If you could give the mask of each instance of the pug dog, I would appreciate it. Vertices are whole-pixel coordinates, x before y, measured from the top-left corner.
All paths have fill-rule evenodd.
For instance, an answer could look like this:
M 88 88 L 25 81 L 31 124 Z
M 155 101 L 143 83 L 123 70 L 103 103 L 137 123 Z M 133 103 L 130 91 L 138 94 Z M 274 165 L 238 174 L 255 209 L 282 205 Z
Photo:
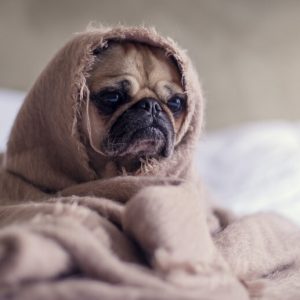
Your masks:
M 96 54 L 96 61 L 88 79 L 88 85 L 90 92 L 90 99 L 89 112 L 84 116 L 89 116 L 93 125 L 89 132 L 87 126 L 84 127 L 84 136 L 88 136 L 90 140 L 85 142 L 93 165 L 101 178 L 110 178 L 116 176 L 120 171 L 135 175 L 140 171 L 142 165 L 150 161 L 170 157 L 173 153 L 176 137 L 186 115 L 186 97 L 181 82 L 181 77 L 177 66 L 173 60 L 161 49 L 139 43 L 127 42 L 120 43 L 112 42 L 103 50 Z M 82 124 L 88 124 L 87 119 Z
M 160 37 L 153 31 L 145 29 L 116 29 L 106 32 L 98 31 L 79 35 L 71 41 L 54 57 L 28 94 L 14 124 L 9 140 L 3 169 L 0 180 L 0 193 L 5 202 L 27 200 L 36 200 L 57 196 L 94 196 L 126 201 L 140 189 L 150 185 L 177 184 L 184 180 L 194 180 L 193 159 L 196 141 L 201 132 L 203 104 L 202 93 L 195 70 L 187 56 L 170 40 Z M 123 31 L 128 37 L 116 38 Z M 137 34 L 136 38 L 132 39 L 132 34 Z

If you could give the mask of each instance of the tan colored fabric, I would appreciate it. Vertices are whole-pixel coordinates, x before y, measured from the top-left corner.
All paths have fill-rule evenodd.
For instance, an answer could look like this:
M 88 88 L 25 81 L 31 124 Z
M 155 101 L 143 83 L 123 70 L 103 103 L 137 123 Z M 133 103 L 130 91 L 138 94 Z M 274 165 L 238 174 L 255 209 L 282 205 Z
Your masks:
M 120 27 L 98 29 L 79 34 L 60 50 L 41 75 L 29 93 L 18 115 L 12 130 L 0 175 L 0 299 L 7 299 L 225 299 L 235 300 L 251 299 L 297 299 L 300 294 L 298 283 L 300 236 L 298 228 L 280 217 L 264 214 L 238 219 L 220 209 L 213 211 L 195 174 L 193 164 L 194 152 L 203 124 L 203 98 L 197 77 L 187 56 L 173 41 L 161 37 L 153 29 Z M 89 101 L 89 92 L 86 82 L 94 61 L 93 51 L 106 45 L 109 40 L 134 41 L 162 48 L 175 59 L 182 76 L 182 83 L 187 95 L 187 107 L 188 113 L 177 137 L 175 150 L 172 156 L 154 163 L 151 168 L 137 176 L 120 175 L 109 179 L 98 178 L 89 159 L 82 137 L 82 115 Z
M 206 256 L 202 258 L 201 253 L 206 253 L 206 247 L 199 252 L 202 237 L 197 246 L 180 243 L 182 249 L 176 244 L 176 239 L 187 239 L 185 227 L 180 223 L 174 228 L 176 235 L 161 231 L 159 237 L 155 238 L 152 214 L 158 214 L 158 221 L 163 216 L 167 206 L 158 213 L 144 211 L 149 197 L 144 196 L 152 193 L 152 199 L 163 204 L 162 197 L 156 198 L 157 190 L 150 188 L 145 193 L 141 192 L 135 196 L 133 203 L 126 207 L 105 199 L 93 198 L 65 198 L 63 203 L 56 199 L 43 204 L 25 204 L 19 207 L 21 216 L 17 224 L 3 227 L 0 236 L 0 243 L 7 246 L 7 251 L 3 252 L 0 267 L 0 284 L 8 289 L 3 295 L 17 299 L 28 293 L 28 299 L 39 299 L 41 292 L 47 294 L 46 299 L 56 299 L 56 294 L 62 289 L 63 299 L 82 299 L 82 293 L 93 299 L 97 297 L 104 299 L 219 299 L 220 294 L 226 292 L 226 299 L 247 299 L 244 289 L 229 272 L 222 258 L 210 252 L 208 257 L 210 264 L 206 264 Z M 138 214 L 139 218 L 138 222 L 143 222 L 143 234 L 135 238 L 142 248 L 137 248 L 129 236 L 135 235 L 136 226 L 130 215 L 131 211 Z M 205 224 L 205 220 L 198 218 L 189 227 Z M 200 202 L 194 200 L 192 204 L 194 209 L 201 210 Z M 125 228 L 123 232 L 107 220 L 111 220 Z M 152 238 L 156 244 L 151 247 L 146 246 Z M 182 211 L 183 205 L 178 205 L 175 214 Z M 39 213 L 31 220 L 35 208 Z M 98 289 L 93 288 L 97 279 L 99 283 Z M 188 216 L 183 212 L 182 221 Z M 172 221 L 173 216 L 163 219 Z M 191 210 L 187 208 L 186 213 L 190 214 Z M 18 289 L 14 288 L 16 284 L 20 284 Z M 81 282 L 78 278 L 85 278 Z M 74 292 L 81 291 L 79 295 Z M 62 275 L 64 279 L 59 279 Z

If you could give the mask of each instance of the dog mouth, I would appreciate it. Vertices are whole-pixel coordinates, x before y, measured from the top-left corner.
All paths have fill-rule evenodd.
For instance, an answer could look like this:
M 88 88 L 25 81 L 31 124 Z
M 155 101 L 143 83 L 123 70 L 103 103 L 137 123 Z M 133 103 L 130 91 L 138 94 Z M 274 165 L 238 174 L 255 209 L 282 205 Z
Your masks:
M 150 127 L 142 128 L 137 130 L 133 133 L 127 148 L 119 156 L 124 156 L 129 155 L 134 153 L 139 156 L 153 156 L 161 152 L 165 148 L 166 140 L 164 135 L 162 131 L 158 128 L 153 126 L 148 126 Z
M 145 118 L 138 116 L 135 118 L 127 118 L 126 113 L 113 125 L 108 134 L 106 139 L 102 142 L 102 150 L 111 157 L 120 158 L 130 157 L 139 159 L 141 158 L 150 157 L 157 158 L 158 156 L 162 156 L 166 157 L 170 156 L 173 150 L 174 132 L 171 122 L 166 118 Z

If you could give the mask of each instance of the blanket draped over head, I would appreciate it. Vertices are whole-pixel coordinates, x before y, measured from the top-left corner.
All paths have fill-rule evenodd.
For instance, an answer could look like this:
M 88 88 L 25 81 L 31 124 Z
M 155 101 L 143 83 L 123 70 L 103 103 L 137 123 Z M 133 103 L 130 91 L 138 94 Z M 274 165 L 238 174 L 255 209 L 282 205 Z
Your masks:
M 94 29 L 78 34 L 62 48 L 42 73 L 27 96 L 13 126 L 5 154 L 0 157 L 0 299 L 20 299 L 24 300 L 47 299 L 201 299 L 300 299 L 300 234 L 298 228 L 281 217 L 270 214 L 259 214 L 241 218 L 234 217 L 220 209 L 211 208 L 194 170 L 194 156 L 203 121 L 203 98 L 197 76 L 187 55 L 170 39 L 161 37 L 154 29 L 117 27 Z M 176 138 L 174 155 L 152 163 L 138 176 L 118 175 L 112 178 L 99 178 L 89 157 L 86 145 L 88 138 L 83 136 L 83 114 L 88 112 L 89 90 L 86 83 L 98 50 L 106 46 L 111 41 L 128 41 L 137 42 L 163 49 L 176 63 L 182 78 L 182 84 L 187 96 L 187 115 Z

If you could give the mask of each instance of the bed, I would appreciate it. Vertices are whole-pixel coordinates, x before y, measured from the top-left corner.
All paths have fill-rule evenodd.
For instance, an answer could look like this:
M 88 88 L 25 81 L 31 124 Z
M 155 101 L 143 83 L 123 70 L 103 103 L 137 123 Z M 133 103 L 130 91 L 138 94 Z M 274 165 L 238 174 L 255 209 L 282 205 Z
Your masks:
M 204 134 L 199 146 L 197 163 L 199 171 L 215 200 L 218 204 L 224 207 L 229 207 L 238 214 L 246 214 L 259 211 L 274 211 L 287 217 L 300 225 L 300 180 L 300 122 L 291 122 L 279 120 L 274 121 L 249 123 Z M 24 96 L 24 92 L 0 89 L 0 151 L 5 150 L 5 146 L 9 132 L 16 114 L 21 105 Z

